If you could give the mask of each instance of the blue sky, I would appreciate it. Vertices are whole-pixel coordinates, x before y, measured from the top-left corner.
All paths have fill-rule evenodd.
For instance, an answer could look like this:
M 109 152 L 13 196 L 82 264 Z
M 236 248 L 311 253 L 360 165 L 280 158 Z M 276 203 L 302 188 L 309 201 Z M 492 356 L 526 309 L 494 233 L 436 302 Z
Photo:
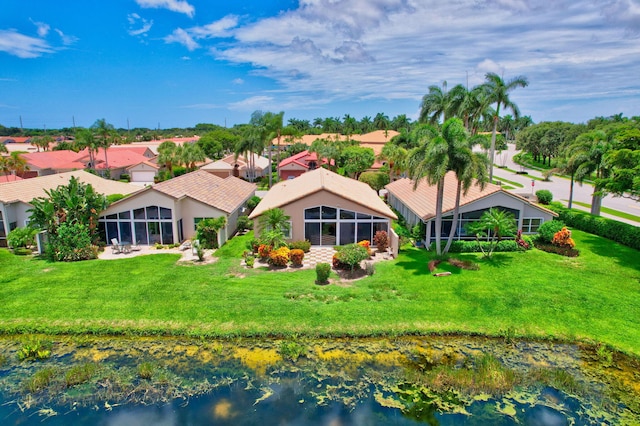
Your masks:
M 448 0 L 251 0 L 247 1 L 165 0 L 65 0 L 0 0 L 0 125 L 19 126 L 38 128 L 55 128 L 90 125 L 99 117 L 118 127 L 162 127 L 187 127 L 203 122 L 229 126 L 248 121 L 253 110 L 285 111 L 285 119 L 353 116 L 358 119 L 382 112 L 391 117 L 402 113 L 415 120 L 421 100 L 431 84 L 480 84 L 489 70 L 508 78 L 521 74 L 529 78 L 530 86 L 513 92 L 512 98 L 533 121 L 558 120 L 583 122 L 595 116 L 623 113 L 627 116 L 640 115 L 640 4 L 639 0 Z

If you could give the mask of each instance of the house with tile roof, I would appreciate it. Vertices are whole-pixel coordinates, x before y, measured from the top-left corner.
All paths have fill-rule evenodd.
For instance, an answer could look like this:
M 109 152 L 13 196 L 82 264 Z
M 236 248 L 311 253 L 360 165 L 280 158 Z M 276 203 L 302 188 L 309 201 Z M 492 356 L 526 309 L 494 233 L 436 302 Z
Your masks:
M 30 214 L 28 210 L 32 207 L 31 202 L 34 198 L 47 196 L 45 191 L 54 189 L 61 185 L 68 185 L 72 176 L 87 184 L 91 184 L 96 191 L 105 195 L 119 194 L 126 195 L 139 191 L 141 187 L 125 183 L 105 179 L 82 170 L 67 172 L 0 184 L 0 247 L 7 247 L 6 236 L 9 232 L 17 227 L 23 227 L 29 222 Z
M 259 237 L 259 220 L 261 215 L 273 208 L 281 208 L 291 219 L 290 233 L 284 237 L 289 241 L 308 240 L 315 246 L 329 246 L 349 244 L 363 240 L 373 241 L 373 237 L 377 231 L 391 232 L 391 220 L 397 218 L 393 212 L 369 185 L 337 174 L 322 167 L 290 180 L 284 180 L 274 185 L 263 198 L 250 215 L 249 218 L 254 220 L 254 230 Z
M 255 185 L 232 176 L 224 179 L 202 170 L 198 170 L 151 186 L 148 186 L 131 196 L 113 203 L 101 214 L 99 225 L 102 238 L 106 241 L 116 238 L 120 241 L 135 242 L 142 245 L 179 243 L 194 236 L 198 222 L 204 219 L 225 216 L 227 223 L 219 235 L 219 244 L 222 245 L 237 230 L 237 219 L 243 212 L 248 200 L 255 194 Z
M 316 153 L 306 150 L 289 157 L 280 162 L 278 167 L 279 173 L 279 180 L 293 179 L 309 171 L 314 170 L 319 167 L 328 163 L 327 159 L 319 159 Z
M 479 219 L 483 213 L 491 208 L 499 208 L 513 214 L 517 222 L 518 229 L 522 230 L 524 234 L 536 233 L 540 225 L 546 221 L 552 220 L 557 214 L 520 196 L 504 190 L 501 186 L 487 183 L 483 190 L 479 185 L 475 185 L 470 188 L 466 195 L 461 195 L 458 226 L 455 234 L 457 239 L 474 239 L 476 236 L 466 233 L 466 225 Z M 424 178 L 414 190 L 414 181 L 404 177 L 385 186 L 388 196 L 387 202 L 403 216 L 410 227 L 423 222 L 426 226 L 425 242 L 429 243 L 435 240 L 435 225 L 437 186 L 428 184 Z M 442 233 L 443 238 L 448 237 L 452 225 L 457 185 L 457 179 L 454 172 L 449 172 L 445 177 L 443 208 Z
M 250 157 L 243 155 L 235 156 L 235 154 L 231 154 L 219 160 L 214 161 L 199 168 L 219 177 L 225 178 L 231 176 L 239 177 L 243 179 L 251 181 L 268 175 L 269 167 L 269 159 L 257 154 L 252 154 L 255 171 L 254 175 L 252 175 L 249 163 Z

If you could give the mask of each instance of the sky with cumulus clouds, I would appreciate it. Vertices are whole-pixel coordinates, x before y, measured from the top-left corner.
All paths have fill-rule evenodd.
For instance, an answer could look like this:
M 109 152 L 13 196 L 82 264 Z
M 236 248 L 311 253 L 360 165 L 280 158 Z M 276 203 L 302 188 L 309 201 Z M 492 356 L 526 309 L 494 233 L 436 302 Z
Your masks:
M 248 121 L 253 110 L 285 111 L 285 118 L 343 117 L 346 113 L 358 119 L 382 112 L 392 118 L 400 113 L 417 119 L 420 101 L 430 85 L 481 84 L 487 71 L 504 77 L 527 76 L 530 86 L 516 89 L 511 96 L 524 115 L 530 115 L 535 122 L 555 120 L 583 122 L 596 116 L 640 114 L 640 0 L 439 0 L 280 0 L 220 1 L 196 0 L 24 1 L 0 0 L 0 124 L 7 126 L 41 127 L 54 128 L 91 125 L 99 117 L 118 127 L 188 127 L 203 122 L 229 126 Z

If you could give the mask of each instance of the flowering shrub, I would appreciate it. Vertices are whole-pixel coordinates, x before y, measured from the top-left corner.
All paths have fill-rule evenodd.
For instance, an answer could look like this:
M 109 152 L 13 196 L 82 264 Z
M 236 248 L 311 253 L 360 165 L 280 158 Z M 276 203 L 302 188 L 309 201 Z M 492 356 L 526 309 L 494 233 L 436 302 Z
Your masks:
M 270 252 L 269 255 L 269 260 L 272 265 L 277 266 L 286 266 L 289 261 L 289 255 L 290 251 L 288 247 L 284 246 Z
M 372 252 L 370 248 L 370 241 L 368 240 L 363 240 L 359 242 L 356 244 L 366 249 L 368 256 L 371 256 Z
M 334 256 L 334 268 L 339 269 L 348 269 L 352 270 L 360 268 L 360 262 L 361 262 L 369 257 L 368 250 L 364 245 L 358 244 L 347 244 L 349 245 L 342 246 Z M 336 259 L 339 265 L 344 265 L 340 268 L 336 267 Z
M 377 231 L 374 236 L 374 242 L 379 252 L 383 252 L 386 251 L 389 246 L 389 240 L 388 235 L 386 231 Z
M 272 247 L 268 245 L 262 244 L 258 246 L 258 254 L 260 258 L 264 260 L 268 258 L 271 251 L 272 251 Z
M 347 269 L 348 267 L 349 266 L 342 262 L 341 263 L 338 253 L 335 253 L 332 258 L 332 267 L 337 270 Z
M 525 250 L 527 250 L 530 248 L 530 244 L 522 238 L 522 230 L 518 230 L 515 240 L 518 246 Z
M 289 258 L 291 262 L 294 266 L 301 266 L 303 262 L 304 256 L 304 251 L 301 249 L 291 249 L 289 253 Z
M 561 247 L 571 248 L 575 247 L 575 243 L 571 237 L 571 232 L 564 226 L 561 230 L 554 234 L 553 241 L 552 239 L 552 244 Z

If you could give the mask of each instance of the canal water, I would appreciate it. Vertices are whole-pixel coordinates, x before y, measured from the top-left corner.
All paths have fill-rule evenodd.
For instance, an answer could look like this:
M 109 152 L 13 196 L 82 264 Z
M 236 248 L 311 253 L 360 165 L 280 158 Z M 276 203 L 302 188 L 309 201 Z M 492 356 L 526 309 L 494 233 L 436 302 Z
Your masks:
M 235 339 L 143 338 L 64 336 L 0 336 L 0 425 L 12 425 L 326 425 L 547 425 L 640 424 L 640 365 L 635 358 L 626 357 L 607 348 L 555 343 L 467 337 L 434 336 L 364 339 Z

